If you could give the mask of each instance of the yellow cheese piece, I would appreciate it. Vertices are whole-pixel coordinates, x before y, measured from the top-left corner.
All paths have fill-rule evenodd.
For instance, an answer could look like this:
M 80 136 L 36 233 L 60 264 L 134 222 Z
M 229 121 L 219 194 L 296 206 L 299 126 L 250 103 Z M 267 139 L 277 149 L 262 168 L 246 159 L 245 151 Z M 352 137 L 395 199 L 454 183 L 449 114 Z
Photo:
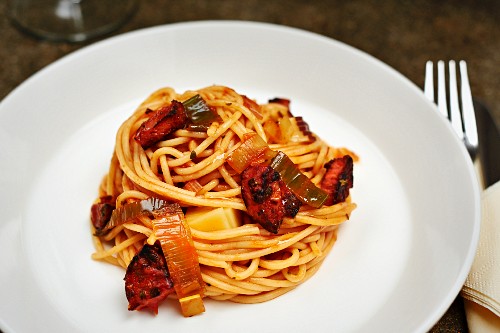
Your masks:
M 241 226 L 241 218 L 242 218 L 240 210 L 229 208 L 223 208 L 223 209 L 228 220 L 228 223 L 231 228 L 235 228 Z
M 191 228 L 198 230 L 207 232 L 235 228 L 241 225 L 241 214 L 238 210 L 230 208 L 193 207 L 192 207 L 187 210 L 185 217 L 186 221 Z
M 184 317 L 189 317 L 205 312 L 205 309 L 203 301 L 200 295 L 196 294 L 197 295 L 188 296 L 180 299 L 179 301 L 181 306 L 181 310 Z

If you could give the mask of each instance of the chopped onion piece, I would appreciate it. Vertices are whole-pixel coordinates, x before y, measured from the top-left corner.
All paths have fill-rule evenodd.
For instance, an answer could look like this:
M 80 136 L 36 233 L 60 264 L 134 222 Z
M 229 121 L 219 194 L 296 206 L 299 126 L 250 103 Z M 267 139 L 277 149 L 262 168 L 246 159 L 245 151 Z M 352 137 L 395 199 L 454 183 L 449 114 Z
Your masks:
M 236 171 L 239 173 L 243 172 L 249 165 L 261 159 L 265 159 L 274 157 L 276 153 L 269 148 L 267 144 L 260 136 L 255 133 L 249 133 L 245 134 L 243 143 L 235 150 L 230 155 L 227 160 L 228 164 Z
M 279 126 L 281 134 L 281 138 L 284 143 L 288 142 L 293 134 L 293 130 L 291 120 L 290 122 L 290 117 L 286 116 L 284 116 L 279 122 Z
M 328 197 L 328 193 L 318 187 L 313 183 L 303 174 L 300 171 L 287 155 L 280 151 L 272 160 L 270 166 L 280 174 L 282 179 L 290 190 L 304 203 L 316 208 L 320 208 Z
M 269 142 L 280 143 L 285 143 L 282 137 L 282 135 L 280 127 L 275 121 L 270 119 L 265 122 L 264 121 L 263 128 L 268 138 Z

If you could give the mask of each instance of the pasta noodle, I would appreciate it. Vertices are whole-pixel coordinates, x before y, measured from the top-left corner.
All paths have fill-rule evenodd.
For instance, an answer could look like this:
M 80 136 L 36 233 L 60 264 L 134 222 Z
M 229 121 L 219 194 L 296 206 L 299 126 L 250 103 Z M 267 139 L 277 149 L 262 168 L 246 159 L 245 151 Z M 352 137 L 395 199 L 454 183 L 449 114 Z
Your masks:
M 179 203 L 184 210 L 194 207 L 227 207 L 243 212 L 242 224 L 236 228 L 212 231 L 191 230 L 192 240 L 197 253 L 203 280 L 206 284 L 205 296 L 217 300 L 228 300 L 241 303 L 263 302 L 277 297 L 291 290 L 311 277 L 317 270 L 335 243 L 337 226 L 346 221 L 356 206 L 348 196 L 346 201 L 318 208 L 303 205 L 294 218 L 286 217 L 278 232 L 274 234 L 266 230 L 247 215 L 241 191 L 241 176 L 228 165 L 227 160 L 231 153 L 240 147 L 247 133 L 257 133 L 274 150 L 284 152 L 314 184 L 319 185 L 325 173 L 323 165 L 333 158 L 348 154 L 357 160 L 356 155 L 345 148 L 333 148 L 312 133 L 305 135 L 295 126 L 285 128 L 289 133 L 287 142 L 271 139 L 276 133 L 265 126 L 268 120 L 290 122 L 290 111 L 281 103 L 273 101 L 258 106 L 258 112 L 251 107 L 256 103 L 228 88 L 221 86 L 211 86 L 195 91 L 189 91 L 179 94 L 171 88 L 162 88 L 150 95 L 121 126 L 117 132 L 115 147 L 108 172 L 99 189 L 99 197 L 111 196 L 118 207 L 153 196 Z M 169 104 L 172 100 L 183 101 L 199 94 L 219 117 L 219 121 L 211 123 L 205 131 L 185 129 L 177 130 L 167 138 L 146 149 L 133 138 L 140 126 L 148 119 L 150 111 Z M 145 243 L 153 244 L 155 240 L 152 217 L 142 216 L 132 221 L 115 227 L 103 236 L 93 236 L 95 248 L 92 258 L 126 268 L 134 256 Z

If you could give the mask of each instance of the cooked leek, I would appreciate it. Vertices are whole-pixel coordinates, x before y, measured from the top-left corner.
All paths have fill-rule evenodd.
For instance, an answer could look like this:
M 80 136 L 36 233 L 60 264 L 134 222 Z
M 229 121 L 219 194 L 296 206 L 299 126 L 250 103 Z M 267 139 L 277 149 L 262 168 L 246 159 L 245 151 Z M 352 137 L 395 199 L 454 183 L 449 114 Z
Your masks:
M 163 207 L 159 210 L 154 211 L 153 230 L 157 240 L 159 240 L 166 259 L 169 273 L 174 283 L 174 288 L 181 305 L 181 309 L 184 316 L 191 316 L 205 311 L 203 304 L 202 298 L 204 294 L 205 286 L 202 278 L 198 260 L 198 256 L 192 240 L 190 230 L 185 221 L 184 215 L 181 208 L 178 204 L 171 204 Z
M 287 155 L 282 152 L 278 152 L 271 162 L 270 166 L 280 174 L 282 179 L 290 190 L 304 203 L 316 208 L 320 208 L 328 197 L 328 193 L 318 187 L 307 178 L 290 159 Z

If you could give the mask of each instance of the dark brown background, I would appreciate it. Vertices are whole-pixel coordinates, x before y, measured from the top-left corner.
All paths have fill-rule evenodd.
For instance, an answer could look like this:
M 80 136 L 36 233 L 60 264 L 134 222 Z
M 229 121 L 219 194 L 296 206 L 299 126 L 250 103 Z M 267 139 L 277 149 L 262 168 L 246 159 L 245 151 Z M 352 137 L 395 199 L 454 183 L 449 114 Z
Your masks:
M 370 54 L 391 66 L 422 88 L 424 77 L 424 65 L 427 60 L 467 60 L 471 84 L 474 97 L 488 107 L 496 123 L 500 125 L 500 1 L 492 0 L 479 1 L 425 0 L 350 1 L 334 0 L 307 1 L 293 0 L 270 1 L 266 0 L 191 0 L 181 1 L 150 0 L 141 2 L 137 12 L 130 21 L 112 35 L 155 25 L 197 20 L 245 20 L 267 22 L 300 28 L 328 36 L 346 43 Z M 38 40 L 20 32 L 11 25 L 7 15 L 7 1 L 0 1 L 0 101 L 22 82 L 43 67 L 72 52 L 99 39 L 80 44 L 56 43 Z M 444 317 L 431 332 L 467 332 L 460 298 L 458 298 Z

